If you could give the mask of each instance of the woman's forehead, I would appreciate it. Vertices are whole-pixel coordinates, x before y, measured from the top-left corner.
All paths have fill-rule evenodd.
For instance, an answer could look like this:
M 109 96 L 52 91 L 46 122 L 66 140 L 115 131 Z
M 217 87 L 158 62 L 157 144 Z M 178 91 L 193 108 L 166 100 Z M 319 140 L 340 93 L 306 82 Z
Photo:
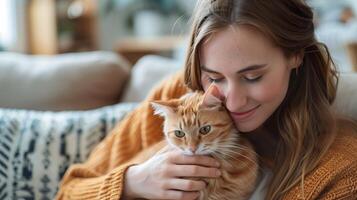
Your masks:
M 257 64 L 264 61 L 268 58 L 273 59 L 278 55 L 282 53 L 280 49 L 273 45 L 269 38 L 254 28 L 252 28 L 249 26 L 240 25 L 240 26 L 229 27 L 218 32 L 213 34 L 207 41 L 203 42 L 199 51 L 201 65 L 205 65 L 207 67 L 214 67 L 214 65 L 235 65 L 239 63 L 244 66 L 247 65 Z M 250 63 L 252 62 L 259 62 L 257 63 Z

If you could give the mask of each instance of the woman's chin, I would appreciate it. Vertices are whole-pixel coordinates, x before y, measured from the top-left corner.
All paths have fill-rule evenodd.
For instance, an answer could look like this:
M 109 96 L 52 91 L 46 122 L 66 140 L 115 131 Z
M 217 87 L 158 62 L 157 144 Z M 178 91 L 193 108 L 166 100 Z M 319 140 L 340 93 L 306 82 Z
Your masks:
M 235 123 L 235 125 L 239 132 L 246 133 L 247 133 L 251 132 L 255 130 L 260 126 L 256 124 L 252 124 L 238 123 L 240 124 Z

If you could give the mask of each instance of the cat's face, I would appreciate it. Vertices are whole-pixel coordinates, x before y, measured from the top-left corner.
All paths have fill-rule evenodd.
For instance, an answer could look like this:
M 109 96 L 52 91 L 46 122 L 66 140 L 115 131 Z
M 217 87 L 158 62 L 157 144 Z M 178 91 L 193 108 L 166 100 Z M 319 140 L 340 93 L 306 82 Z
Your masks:
M 156 113 L 159 114 L 165 118 L 164 127 L 165 136 L 169 144 L 183 151 L 184 153 L 189 155 L 196 154 L 200 155 L 211 154 L 219 150 L 222 145 L 223 144 L 229 141 L 233 134 L 237 132 L 231 119 L 227 111 L 218 98 L 209 95 L 196 92 L 188 94 L 177 100 L 173 100 L 164 102 L 157 102 L 153 103 Z

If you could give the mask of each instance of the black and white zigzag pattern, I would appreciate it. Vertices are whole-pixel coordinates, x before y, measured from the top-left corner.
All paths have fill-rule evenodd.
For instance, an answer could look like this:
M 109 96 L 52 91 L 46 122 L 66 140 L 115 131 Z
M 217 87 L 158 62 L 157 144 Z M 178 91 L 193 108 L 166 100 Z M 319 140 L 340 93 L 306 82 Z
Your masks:
M 10 157 L 13 147 L 13 143 L 16 139 L 16 130 L 18 130 L 19 125 L 19 121 L 10 121 L 4 116 L 0 116 L 0 170 L 0 199 L 8 199 L 10 195 L 10 191 L 7 190 L 9 182 L 8 181 L 10 168 L 12 167 L 11 157 Z
M 89 111 L 65 112 L 41 112 L 20 110 L 0 109 L 0 199 L 21 199 L 28 200 L 35 199 L 48 200 L 53 198 L 58 189 L 59 183 L 69 166 L 74 163 L 83 162 L 89 155 L 91 151 L 106 135 L 114 126 L 121 119 L 129 112 L 135 108 L 136 104 L 126 103 Z

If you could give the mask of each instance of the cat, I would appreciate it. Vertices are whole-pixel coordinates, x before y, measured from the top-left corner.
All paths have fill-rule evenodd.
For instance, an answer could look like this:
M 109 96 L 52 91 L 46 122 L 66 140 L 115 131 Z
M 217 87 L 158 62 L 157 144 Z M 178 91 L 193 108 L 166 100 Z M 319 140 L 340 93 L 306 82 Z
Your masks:
M 200 192 L 199 200 L 227 200 L 235 199 L 239 200 L 248 199 L 255 187 L 258 171 L 258 164 L 257 157 L 252 146 L 247 139 L 243 138 L 236 129 L 227 109 L 224 107 L 223 103 L 217 96 L 218 89 L 214 86 L 208 89 L 206 93 L 200 92 L 192 92 L 185 95 L 178 99 L 166 101 L 156 101 L 151 103 L 156 114 L 164 118 L 164 128 L 165 139 L 168 145 L 178 149 L 184 154 L 189 155 L 209 155 L 220 161 L 222 175 L 216 179 L 203 179 L 208 185 L 204 190 Z

